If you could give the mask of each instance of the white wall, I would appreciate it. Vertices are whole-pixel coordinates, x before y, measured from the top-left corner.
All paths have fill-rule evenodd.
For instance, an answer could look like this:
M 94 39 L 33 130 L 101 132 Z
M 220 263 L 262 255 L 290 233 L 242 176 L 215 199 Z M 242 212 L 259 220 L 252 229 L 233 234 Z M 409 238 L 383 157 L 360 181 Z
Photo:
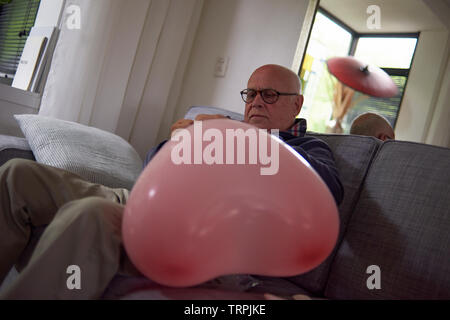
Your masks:
M 424 143 L 428 132 L 438 99 L 442 78 L 448 58 L 448 41 L 449 35 L 447 31 L 422 31 L 417 46 L 407 85 L 401 107 L 395 130 L 397 140 L 405 140 Z
M 446 57 L 447 56 L 446 66 L 442 65 L 442 70 L 444 70 L 444 76 L 443 76 L 437 102 L 429 128 L 426 139 L 426 143 L 450 148 L 450 53 L 450 37 L 448 41 Z
M 60 21 L 62 14 L 62 10 L 64 6 L 65 0 L 41 0 L 37 16 L 35 22 L 34 26 L 37 27 L 52 26 L 56 27 L 60 25 Z
M 197 34 L 188 65 L 173 121 L 183 116 L 188 108 L 193 105 L 206 105 L 219 107 L 238 112 L 242 112 L 244 107 L 239 92 L 246 87 L 248 78 L 253 70 L 259 66 L 269 63 L 279 64 L 290 68 L 293 63 L 303 21 L 308 6 L 309 0 L 281 0 L 277 1 L 269 0 L 206 0 Z M 220 56 L 230 57 L 228 69 L 225 77 L 214 77 L 215 60 Z M 170 127 L 160 129 L 158 140 L 166 138 Z

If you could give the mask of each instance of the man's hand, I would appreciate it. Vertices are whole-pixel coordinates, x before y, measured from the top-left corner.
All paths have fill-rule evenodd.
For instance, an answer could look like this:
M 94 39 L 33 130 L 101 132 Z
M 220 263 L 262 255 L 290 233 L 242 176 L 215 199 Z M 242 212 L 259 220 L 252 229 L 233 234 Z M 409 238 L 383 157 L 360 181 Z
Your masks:
M 188 127 L 194 123 L 194 121 L 189 119 L 181 119 L 177 121 L 171 126 L 171 135 L 173 134 L 175 130 L 179 129 L 183 129 Z M 229 118 L 225 116 L 218 114 L 213 115 L 207 114 L 200 114 L 196 116 L 195 121 L 201 121 L 213 119 L 216 119 Z
M 194 121 L 189 119 L 181 119 L 177 121 L 171 126 L 171 135 L 173 134 L 175 130 L 179 129 L 183 129 L 186 128 L 194 123 Z

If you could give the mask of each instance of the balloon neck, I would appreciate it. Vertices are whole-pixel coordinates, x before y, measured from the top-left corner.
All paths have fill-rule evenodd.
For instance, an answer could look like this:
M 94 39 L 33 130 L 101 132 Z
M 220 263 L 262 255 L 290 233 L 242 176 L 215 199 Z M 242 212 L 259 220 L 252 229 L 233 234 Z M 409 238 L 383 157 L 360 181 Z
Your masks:
M 368 67 L 370 66 L 366 65 L 365 67 L 361 67 L 360 69 L 364 74 L 368 74 L 369 72 Z

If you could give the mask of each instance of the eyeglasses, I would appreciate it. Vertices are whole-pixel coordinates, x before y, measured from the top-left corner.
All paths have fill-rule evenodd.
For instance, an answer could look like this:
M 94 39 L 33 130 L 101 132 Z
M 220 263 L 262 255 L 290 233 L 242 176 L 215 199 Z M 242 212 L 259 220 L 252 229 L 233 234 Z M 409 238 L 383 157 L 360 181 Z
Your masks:
M 272 104 L 278 101 L 280 95 L 300 95 L 297 93 L 281 93 L 273 89 L 265 89 L 259 90 L 249 89 L 245 89 L 240 92 L 242 98 L 245 103 L 251 103 L 256 97 L 258 93 L 259 92 L 264 102 L 268 104 Z

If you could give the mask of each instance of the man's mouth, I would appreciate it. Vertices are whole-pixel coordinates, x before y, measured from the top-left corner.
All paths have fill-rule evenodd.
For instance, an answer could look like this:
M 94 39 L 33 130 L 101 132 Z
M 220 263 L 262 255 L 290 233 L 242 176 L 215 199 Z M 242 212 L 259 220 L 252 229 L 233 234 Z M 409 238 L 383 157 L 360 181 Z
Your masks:
M 249 119 L 254 118 L 268 118 L 266 116 L 262 115 L 251 115 L 249 118 Z

